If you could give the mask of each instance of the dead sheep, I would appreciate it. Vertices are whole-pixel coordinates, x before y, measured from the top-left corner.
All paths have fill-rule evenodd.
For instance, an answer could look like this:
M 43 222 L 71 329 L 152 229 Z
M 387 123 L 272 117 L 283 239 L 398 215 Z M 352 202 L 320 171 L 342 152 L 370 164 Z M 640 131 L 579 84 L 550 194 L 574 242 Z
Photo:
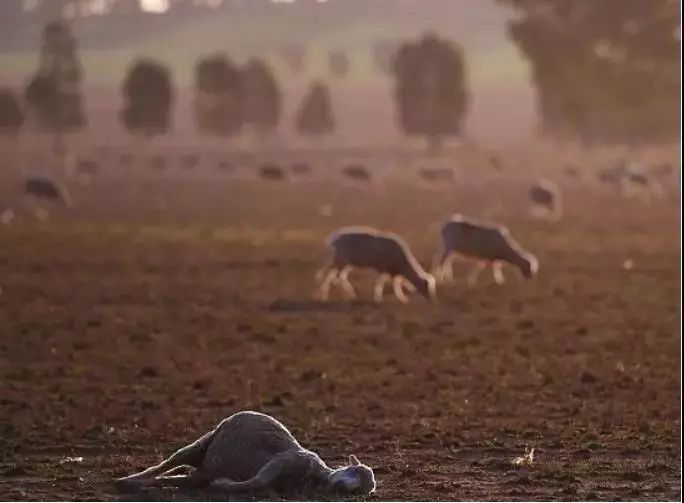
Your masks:
M 133 491 L 148 487 L 171 486 L 185 488 L 211 487 L 233 492 L 243 491 L 272 490 L 283 492 L 301 491 L 308 488 L 318 492 L 367 495 L 374 492 L 376 485 L 373 469 L 361 463 L 354 455 L 349 456 L 350 465 L 332 469 L 315 453 L 302 447 L 285 426 L 273 417 L 257 412 L 243 411 L 234 414 L 220 422 L 217 426 L 194 442 L 180 449 L 164 461 L 133 475 L 117 479 L 114 483 L 120 491 Z M 173 475 L 174 471 L 183 466 L 190 466 L 196 470 L 187 475 Z
M 494 281 L 498 284 L 503 284 L 505 280 L 502 270 L 503 263 L 508 263 L 517 267 L 525 278 L 530 279 L 538 273 L 538 262 L 535 256 L 525 251 L 510 235 L 509 231 L 503 226 L 485 223 L 457 214 L 449 219 L 441 228 L 441 233 L 443 249 L 435 261 L 435 275 L 440 279 L 453 279 L 452 260 L 456 256 L 476 261 L 476 267 L 468 277 L 468 284 L 472 286 L 476 284 L 479 275 L 488 265 L 492 265 Z
M 381 231 L 368 227 L 345 227 L 333 233 L 326 242 L 332 251 L 331 261 L 316 275 L 319 282 L 319 294 L 321 299 L 328 300 L 330 287 L 334 282 L 342 286 L 347 298 L 356 298 L 356 292 L 347 277 L 354 267 L 372 269 L 380 273 L 374 288 L 374 298 L 377 303 L 382 301 L 386 282 L 393 279 L 394 293 L 398 300 L 404 303 L 409 301 L 401 286 L 408 284 L 409 288 L 416 290 L 426 298 L 431 299 L 435 297 L 435 278 L 425 271 L 416 259 L 405 241 L 397 235 Z

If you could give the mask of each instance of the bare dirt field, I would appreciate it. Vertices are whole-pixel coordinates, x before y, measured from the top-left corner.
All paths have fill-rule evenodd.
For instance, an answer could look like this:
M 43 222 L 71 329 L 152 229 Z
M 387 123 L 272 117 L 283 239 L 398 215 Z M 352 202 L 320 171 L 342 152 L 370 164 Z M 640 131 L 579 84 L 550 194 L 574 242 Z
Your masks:
M 330 183 L 233 182 L 101 183 L 95 179 L 88 189 L 74 189 L 75 209 L 55 212 L 46 222 L 20 218 L 0 229 L 0 500 L 227 499 L 222 493 L 156 490 L 130 495 L 118 495 L 110 481 L 151 464 L 213 427 L 221 419 L 243 408 L 264 411 L 282 420 L 302 443 L 334 465 L 353 453 L 375 469 L 379 484 L 374 500 L 681 500 L 680 401 L 680 256 L 677 200 L 671 196 L 649 204 L 579 187 L 565 191 L 567 218 L 554 225 L 528 217 L 524 183 L 460 184 L 436 191 L 399 185 L 369 190 L 350 187 L 333 189 Z M 359 271 L 350 277 L 362 295 L 356 303 L 314 301 L 314 274 L 327 257 L 323 239 L 339 225 L 368 224 L 403 234 L 425 266 L 429 264 L 438 247 L 438 223 L 456 211 L 501 221 L 540 260 L 540 276 L 524 283 L 508 268 L 506 285 L 496 287 L 487 273 L 472 290 L 465 285 L 466 268 L 458 266 L 456 283 L 439 286 L 436 303 L 417 298 L 403 306 L 390 296 L 379 306 L 370 301 L 373 276 Z M 534 465 L 517 467 L 510 461 L 534 446 Z

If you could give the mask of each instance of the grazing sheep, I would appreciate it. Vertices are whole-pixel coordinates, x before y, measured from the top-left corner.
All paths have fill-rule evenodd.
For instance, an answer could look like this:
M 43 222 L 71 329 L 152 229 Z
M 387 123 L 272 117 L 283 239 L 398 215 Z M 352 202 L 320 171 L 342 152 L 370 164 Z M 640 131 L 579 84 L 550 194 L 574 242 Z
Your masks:
M 167 164 L 165 158 L 162 156 L 156 156 L 151 159 L 151 165 L 150 163 L 151 168 L 157 171 L 162 171 L 166 170 Z
M 270 489 L 287 492 L 309 489 L 328 493 L 369 494 L 375 490 L 375 478 L 371 468 L 362 464 L 353 454 L 349 458 L 351 465 L 335 469 L 330 468 L 317 454 L 302 447 L 285 426 L 271 416 L 251 411 L 241 411 L 223 420 L 214 429 L 187 446 L 180 449 L 164 461 L 141 472 L 115 481 L 116 486 L 123 491 L 155 486 L 170 486 L 192 488 L 209 486 L 229 491 L 250 491 Z M 197 470 L 188 475 L 170 475 L 177 468 L 189 465 Z
M 119 164 L 123 167 L 130 167 L 133 163 L 134 159 L 134 155 L 131 153 L 125 152 L 120 154 L 119 159 Z
M 234 171 L 235 167 L 234 168 L 233 164 L 228 161 L 222 160 L 217 163 L 217 167 L 219 171 L 227 173 Z
M 433 183 L 444 181 L 454 181 L 454 172 L 451 168 L 431 168 L 421 167 L 419 170 L 419 175 L 422 180 L 426 182 Z
M 192 153 L 188 153 L 181 156 L 181 164 L 184 169 L 191 170 L 197 167 L 199 163 L 199 158 L 197 154 Z
M 364 183 L 370 183 L 372 180 L 372 176 L 369 170 L 365 166 L 358 164 L 353 164 L 346 166 L 342 169 L 342 173 L 344 177 L 355 182 Z
M 435 262 L 435 274 L 440 279 L 453 279 L 452 260 L 454 255 L 476 260 L 477 265 L 468 278 L 468 285 L 475 286 L 479 275 L 488 265 L 492 265 L 494 281 L 498 284 L 503 284 L 505 280 L 502 270 L 503 263 L 506 262 L 518 267 L 524 277 L 530 279 L 538 273 L 538 261 L 533 255 L 523 250 L 521 246 L 511 237 L 508 230 L 503 226 L 488 224 L 471 219 L 459 214 L 455 214 L 442 226 L 441 233 L 443 244 L 443 250 L 438 256 Z
M 353 267 L 373 269 L 380 273 L 374 289 L 374 298 L 377 303 L 382 301 L 385 285 L 389 279 L 393 279 L 394 294 L 400 302 L 407 303 L 408 299 L 402 288 L 403 284 L 408 283 L 410 289 L 414 289 L 430 300 L 435 297 L 435 278 L 422 268 L 403 239 L 394 234 L 381 232 L 370 227 L 346 227 L 334 232 L 326 241 L 333 253 L 332 260 L 316 275 L 320 283 L 319 289 L 320 297 L 324 300 L 328 300 L 331 283 L 340 283 L 348 298 L 355 298 L 356 294 L 353 287 L 349 281 L 348 276 Z
M 273 181 L 281 181 L 285 180 L 286 176 L 285 171 L 281 167 L 274 164 L 267 164 L 259 167 L 259 174 L 262 179 Z
M 291 172 L 295 175 L 302 176 L 306 176 L 312 174 L 312 168 L 310 164 L 305 162 L 296 162 L 291 167 Z
M 60 203 L 67 207 L 73 207 L 72 199 L 66 187 L 57 181 L 45 175 L 30 175 L 24 179 L 24 194 L 42 199 Z
M 76 170 L 79 174 L 88 175 L 95 175 L 98 170 L 98 162 L 94 160 L 90 159 L 82 159 L 77 162 L 76 166 Z
M 562 216 L 562 200 L 561 191 L 557 184 L 550 180 L 546 179 L 540 179 L 531 186 L 528 193 L 530 199 L 533 204 L 532 212 L 535 216 L 547 218 L 554 220 L 559 220 Z

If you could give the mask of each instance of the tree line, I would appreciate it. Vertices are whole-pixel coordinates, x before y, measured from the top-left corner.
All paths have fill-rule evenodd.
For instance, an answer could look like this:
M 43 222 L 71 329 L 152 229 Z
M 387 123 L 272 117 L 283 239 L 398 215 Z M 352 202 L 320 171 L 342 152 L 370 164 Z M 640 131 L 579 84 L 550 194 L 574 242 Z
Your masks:
M 498 0 L 516 8 L 521 15 L 509 24 L 509 35 L 531 63 L 532 80 L 537 92 L 540 132 L 549 137 L 578 141 L 588 146 L 604 143 L 638 143 L 670 141 L 678 136 L 680 99 L 678 3 L 666 0 Z M 430 32 L 419 39 L 399 44 L 394 41 L 380 41 L 375 48 L 375 64 L 393 78 L 398 122 L 405 135 L 425 137 L 431 146 L 438 148 L 444 138 L 462 135 L 470 101 L 465 56 L 458 44 Z M 226 138 L 248 128 L 263 137 L 275 132 L 280 122 L 283 102 L 281 88 L 270 66 L 257 57 L 240 66 L 221 53 L 201 58 L 196 64 L 193 107 L 196 127 L 204 134 Z M 45 26 L 39 67 L 26 86 L 22 97 L 0 90 L 0 130 L 19 131 L 28 116 L 44 128 L 54 132 L 58 144 L 62 133 L 86 126 L 81 100 L 82 75 L 76 41 L 64 22 L 54 22 Z M 138 59 L 130 67 L 122 83 L 123 105 L 118 118 L 129 132 L 149 137 L 169 131 L 175 92 L 170 68 L 158 61 Z M 304 136 L 318 139 L 335 131 L 332 89 L 323 81 L 312 82 L 295 118 L 295 128 Z M 348 73 L 350 63 L 343 51 L 332 51 L 328 60 L 332 77 L 341 78 Z M 304 55 L 300 47 L 284 46 L 280 51 L 293 71 L 303 66 Z

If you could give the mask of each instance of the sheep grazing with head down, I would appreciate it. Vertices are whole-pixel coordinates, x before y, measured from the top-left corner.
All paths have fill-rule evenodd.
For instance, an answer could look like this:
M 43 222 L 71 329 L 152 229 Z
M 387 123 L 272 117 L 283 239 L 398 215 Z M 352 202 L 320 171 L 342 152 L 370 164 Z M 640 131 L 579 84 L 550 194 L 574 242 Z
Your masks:
M 212 430 L 160 463 L 134 475 L 116 479 L 115 484 L 120 491 L 132 491 L 148 487 L 171 486 L 185 488 L 213 487 L 231 492 L 269 490 L 284 492 L 299 492 L 308 490 L 332 493 L 361 494 L 366 495 L 372 493 L 376 486 L 374 474 L 371 468 L 363 464 L 353 455 L 349 456 L 350 464 L 333 470 L 315 453 L 302 447 L 285 426 L 272 417 L 258 412 L 241 411 L 223 420 Z M 188 466 L 196 469 L 188 475 L 172 475 L 178 468 Z
M 340 283 L 348 298 L 355 298 L 356 294 L 347 276 L 354 267 L 373 269 L 380 273 L 374 289 L 374 297 L 376 302 L 382 301 L 385 285 L 391 279 L 393 280 L 394 294 L 403 304 L 409 301 L 402 288 L 406 283 L 411 290 L 416 290 L 429 300 L 435 297 L 435 278 L 423 269 L 404 240 L 395 234 L 383 232 L 369 227 L 346 227 L 338 230 L 328 238 L 327 243 L 333 253 L 332 260 L 317 275 L 320 285 L 319 289 L 320 297 L 324 300 L 328 300 L 330 287 L 334 283 Z
M 477 261 L 477 265 L 468 278 L 468 285 L 475 286 L 479 275 L 488 265 L 492 266 L 494 279 L 497 284 L 503 284 L 505 280 L 502 270 L 503 263 L 508 263 L 518 267 L 524 277 L 529 279 L 535 276 L 538 271 L 538 261 L 533 255 L 525 251 L 510 235 L 509 231 L 503 226 L 484 223 L 456 214 L 442 226 L 441 233 L 443 244 L 443 250 L 435 260 L 435 274 L 440 279 L 453 279 L 452 262 L 454 255 Z
M 531 186 L 528 193 L 531 202 L 533 203 L 532 214 L 537 217 L 542 218 L 547 218 L 554 221 L 559 220 L 562 216 L 563 211 L 562 206 L 562 201 L 561 190 L 555 182 L 547 179 L 540 179 Z

